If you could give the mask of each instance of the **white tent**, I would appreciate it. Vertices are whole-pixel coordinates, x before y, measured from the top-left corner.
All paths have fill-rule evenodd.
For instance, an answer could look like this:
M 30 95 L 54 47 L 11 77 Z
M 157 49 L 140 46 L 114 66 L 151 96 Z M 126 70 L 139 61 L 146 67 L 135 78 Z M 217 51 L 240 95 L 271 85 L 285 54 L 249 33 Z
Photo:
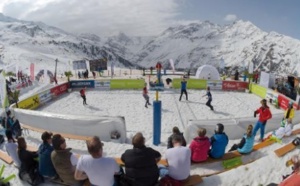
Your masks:
M 200 79 L 215 80 L 220 80 L 220 75 L 218 71 L 214 66 L 208 65 L 204 65 L 200 67 L 197 70 L 196 74 L 196 78 Z

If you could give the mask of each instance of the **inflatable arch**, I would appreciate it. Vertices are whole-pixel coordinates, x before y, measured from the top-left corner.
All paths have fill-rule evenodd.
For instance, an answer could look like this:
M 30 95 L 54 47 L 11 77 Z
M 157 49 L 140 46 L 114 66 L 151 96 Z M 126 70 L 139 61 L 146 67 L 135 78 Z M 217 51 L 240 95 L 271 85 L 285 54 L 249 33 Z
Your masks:
M 38 74 L 37 74 L 35 78 L 38 82 L 39 81 L 41 76 L 44 75 L 44 70 L 40 70 Z M 54 76 L 52 72 L 48 70 L 47 71 L 47 75 L 49 76 L 50 80 L 50 82 L 54 82 Z

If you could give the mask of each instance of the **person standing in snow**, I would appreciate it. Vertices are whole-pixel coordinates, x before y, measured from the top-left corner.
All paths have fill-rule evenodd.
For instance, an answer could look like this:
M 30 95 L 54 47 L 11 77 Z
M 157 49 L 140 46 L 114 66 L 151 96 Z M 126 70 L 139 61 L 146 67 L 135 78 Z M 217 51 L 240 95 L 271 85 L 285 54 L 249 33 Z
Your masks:
M 206 103 L 207 106 L 210 107 L 210 108 L 213 112 L 214 109 L 212 105 L 211 106 L 212 96 L 210 91 L 210 87 L 208 85 L 206 89 L 207 90 L 206 94 L 201 97 L 203 97 L 207 96 L 208 101 Z
M 272 115 L 268 106 L 267 107 L 267 103 L 266 99 L 262 99 L 261 102 L 262 106 L 254 112 L 254 116 L 255 118 L 258 113 L 259 115 L 259 119 L 256 123 L 253 131 L 253 135 L 255 136 L 259 128 L 260 130 L 260 141 L 263 141 L 264 138 L 265 126 L 268 120 L 272 118 Z
M 180 102 L 183 94 L 184 93 L 186 97 L 186 100 L 188 100 L 188 98 L 187 89 L 186 91 L 187 87 L 187 82 L 184 77 L 181 82 L 181 92 L 179 100 Z
M 143 96 L 146 101 L 145 106 L 147 109 L 149 104 L 150 105 L 151 105 L 149 101 L 149 99 L 147 87 L 147 83 L 144 84 L 143 92 Z
M 80 90 L 80 94 L 83 100 L 83 105 L 87 105 L 86 101 L 86 97 L 85 90 L 86 92 L 86 87 L 84 87 L 84 88 Z

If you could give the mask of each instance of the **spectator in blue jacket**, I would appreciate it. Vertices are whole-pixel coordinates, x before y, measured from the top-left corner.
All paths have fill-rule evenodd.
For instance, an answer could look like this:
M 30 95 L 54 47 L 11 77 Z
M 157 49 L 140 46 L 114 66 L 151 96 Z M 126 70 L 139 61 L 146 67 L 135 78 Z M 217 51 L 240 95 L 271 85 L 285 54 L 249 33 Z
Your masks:
M 253 148 L 254 142 L 254 137 L 256 137 L 252 134 L 253 128 L 252 124 L 251 126 L 250 124 L 247 129 L 247 131 L 246 133 L 241 140 L 239 144 L 234 144 L 229 151 L 229 152 L 232 151 L 237 150 L 242 154 L 246 154 L 251 152 Z
M 224 156 L 226 147 L 228 143 L 228 137 L 224 132 L 224 125 L 220 123 L 219 122 L 216 126 L 215 134 L 212 136 L 210 140 L 211 144 L 211 148 L 209 154 L 210 157 L 216 159 L 221 158 Z
M 187 82 L 184 77 L 181 82 L 181 94 L 179 100 L 180 102 L 183 94 L 184 93 L 186 97 L 186 100 L 188 100 L 187 87 Z
M 42 176 L 47 177 L 51 179 L 53 179 L 57 177 L 57 174 L 55 169 L 52 163 L 51 158 L 51 154 L 54 149 L 53 148 L 51 144 L 52 144 L 52 133 L 50 132 L 45 131 L 42 135 L 41 137 L 43 141 L 43 142 L 39 147 L 38 151 L 39 161 L 39 171 Z

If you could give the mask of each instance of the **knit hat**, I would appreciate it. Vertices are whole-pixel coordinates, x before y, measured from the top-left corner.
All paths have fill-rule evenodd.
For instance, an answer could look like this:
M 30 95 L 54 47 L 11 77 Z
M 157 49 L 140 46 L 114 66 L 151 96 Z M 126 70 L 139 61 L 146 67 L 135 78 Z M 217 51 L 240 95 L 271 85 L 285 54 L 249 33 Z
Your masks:
M 54 149 L 57 150 L 61 150 L 61 144 L 65 143 L 65 139 L 59 134 L 55 134 L 54 136 L 53 134 L 52 140 L 52 144 Z
M 43 133 L 42 134 L 41 138 L 44 142 L 51 138 L 53 134 L 51 133 L 53 132 L 49 132 L 46 131 Z

